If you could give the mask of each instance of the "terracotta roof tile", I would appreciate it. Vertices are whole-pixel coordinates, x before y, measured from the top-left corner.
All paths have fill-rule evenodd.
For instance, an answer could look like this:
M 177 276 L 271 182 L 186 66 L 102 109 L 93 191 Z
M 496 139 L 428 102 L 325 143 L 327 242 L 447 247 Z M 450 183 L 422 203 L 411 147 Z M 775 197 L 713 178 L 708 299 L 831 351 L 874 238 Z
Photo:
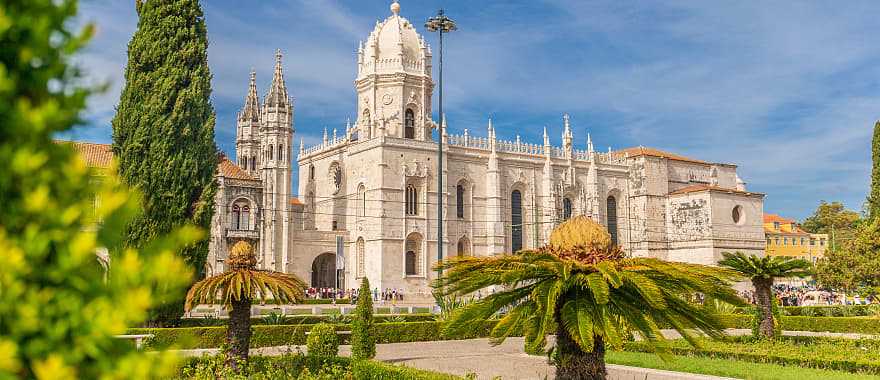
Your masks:
M 763 217 L 763 222 L 765 223 L 769 223 L 778 222 L 782 224 L 788 224 L 793 223 L 796 221 L 795 220 L 782 217 L 780 215 L 776 214 L 769 214 L 765 213 Z
M 66 144 L 71 144 L 76 151 L 77 151 L 90 167 L 105 169 L 109 167 L 113 158 L 113 154 L 111 149 L 111 145 L 107 144 L 84 142 L 56 141 L 57 143 Z M 224 155 L 221 154 L 220 161 L 218 165 L 218 171 L 221 176 L 229 178 L 257 181 L 257 179 L 231 161 Z
M 110 167 L 113 157 L 113 153 L 109 144 L 102 144 L 86 142 L 68 141 L 55 141 L 60 144 L 70 144 L 74 150 L 78 152 L 87 165 L 91 167 L 105 169 Z
M 290 200 L 290 204 L 293 205 L 303 205 L 303 202 L 299 199 L 295 197 L 291 197 Z
M 228 159 L 225 155 L 221 154 L 218 166 L 218 171 L 221 177 L 245 180 L 250 180 L 254 181 L 258 180 L 243 169 Z
M 640 156 L 647 156 L 663 158 L 671 160 L 709 165 L 708 162 L 687 157 L 653 148 L 638 146 L 640 147 L 634 147 L 622 149 L 615 152 L 614 153 L 622 155 L 627 155 L 631 157 Z
M 743 191 L 733 189 L 725 188 L 717 186 L 701 184 L 694 185 L 690 185 L 674 191 L 668 195 L 675 195 L 706 191 L 713 191 L 731 193 L 746 195 L 753 195 L 762 196 L 765 194 L 753 192 Z

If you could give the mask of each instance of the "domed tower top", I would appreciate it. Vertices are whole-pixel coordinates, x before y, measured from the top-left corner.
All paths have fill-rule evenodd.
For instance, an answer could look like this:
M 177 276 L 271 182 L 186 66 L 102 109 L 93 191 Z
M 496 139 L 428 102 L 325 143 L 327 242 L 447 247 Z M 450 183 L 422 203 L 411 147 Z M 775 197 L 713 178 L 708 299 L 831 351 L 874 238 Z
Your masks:
M 416 30 L 414 25 L 405 18 L 399 15 L 401 7 L 399 2 L 395 1 L 390 5 L 391 15 L 382 22 L 378 22 L 365 43 L 361 43 L 358 50 L 358 78 L 371 74 L 403 72 L 413 74 L 430 76 L 430 62 L 431 56 L 430 47 Z

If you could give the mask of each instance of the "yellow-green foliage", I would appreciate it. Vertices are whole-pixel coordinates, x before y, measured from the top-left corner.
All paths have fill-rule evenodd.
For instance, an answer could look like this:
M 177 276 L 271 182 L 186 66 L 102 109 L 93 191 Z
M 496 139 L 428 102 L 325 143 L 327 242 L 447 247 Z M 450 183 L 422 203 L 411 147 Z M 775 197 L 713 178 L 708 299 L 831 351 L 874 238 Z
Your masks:
M 173 252 L 202 235 L 190 227 L 148 244 L 140 251 L 118 249 L 127 222 L 137 214 L 138 201 L 109 171 L 99 182 L 68 145 L 53 143 L 53 135 L 75 126 L 90 90 L 77 87 L 77 71 L 66 63 L 88 40 L 92 27 L 74 33 L 68 30 L 77 9 L 75 0 L 12 0 L 0 2 L 0 163 L 0 255 L 3 265 L 0 275 L 0 379 L 19 378 L 59 379 L 141 379 L 174 375 L 174 354 L 145 355 L 136 351 L 132 342 L 112 338 L 143 320 L 147 308 L 173 291 L 179 291 L 191 274 Z M 108 249 L 112 269 L 107 273 L 95 253 L 100 246 Z
M 336 356 L 338 353 L 339 340 L 334 326 L 326 323 L 318 323 L 310 331 L 307 340 L 307 349 L 309 355 L 320 356 Z
M 552 231 L 550 238 L 550 245 L 554 248 L 561 250 L 571 250 L 576 248 L 590 245 L 598 248 L 605 249 L 611 246 L 612 242 L 609 233 L 602 226 L 585 216 L 577 216 L 561 224 Z

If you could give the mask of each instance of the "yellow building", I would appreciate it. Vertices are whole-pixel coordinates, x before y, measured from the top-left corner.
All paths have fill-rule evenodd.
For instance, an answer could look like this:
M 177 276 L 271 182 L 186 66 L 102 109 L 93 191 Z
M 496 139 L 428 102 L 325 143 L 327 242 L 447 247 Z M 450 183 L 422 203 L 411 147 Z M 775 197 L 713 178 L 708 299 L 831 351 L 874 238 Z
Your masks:
M 815 263 L 818 259 L 823 257 L 828 241 L 828 234 L 812 234 L 802 230 L 795 220 L 785 218 L 775 214 L 764 214 L 763 223 L 766 239 L 766 254 L 769 256 L 783 256 L 801 258 Z

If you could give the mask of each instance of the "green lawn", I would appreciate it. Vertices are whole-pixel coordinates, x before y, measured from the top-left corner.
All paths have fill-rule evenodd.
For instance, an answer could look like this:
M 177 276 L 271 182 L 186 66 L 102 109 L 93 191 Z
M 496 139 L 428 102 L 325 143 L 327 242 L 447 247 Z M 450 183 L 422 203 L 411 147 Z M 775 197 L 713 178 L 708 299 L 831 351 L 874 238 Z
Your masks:
M 655 354 L 632 352 L 607 352 L 606 357 L 606 363 L 647 368 L 721 376 L 754 380 L 847 380 L 880 379 L 880 376 L 854 373 L 789 366 L 700 357 L 680 356 L 672 356 L 670 361 L 664 361 Z

